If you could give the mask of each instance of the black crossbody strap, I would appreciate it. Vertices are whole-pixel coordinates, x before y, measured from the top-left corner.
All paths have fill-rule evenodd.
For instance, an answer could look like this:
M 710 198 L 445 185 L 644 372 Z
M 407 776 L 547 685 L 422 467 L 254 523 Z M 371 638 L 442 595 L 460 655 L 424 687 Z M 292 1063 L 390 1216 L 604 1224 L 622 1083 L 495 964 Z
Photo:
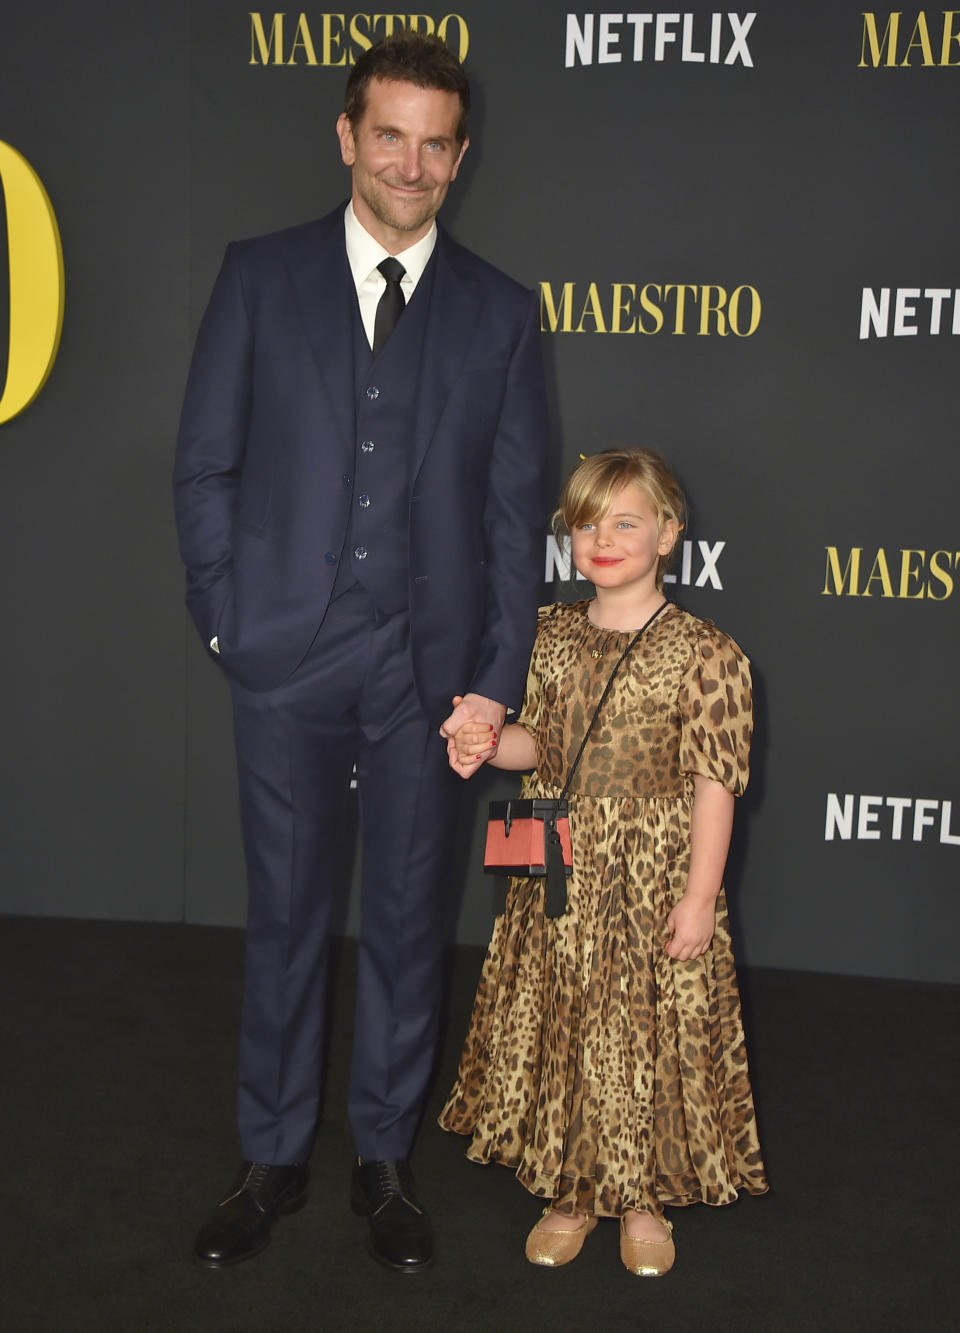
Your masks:
M 601 710 L 607 698 L 619 668 L 649 626 L 669 604 L 666 599 L 635 634 L 613 667 L 566 779 L 560 797 L 554 802 L 554 813 L 545 820 L 545 866 L 546 872 L 545 913 L 547 917 L 554 918 L 564 914 L 567 905 L 566 886 L 566 872 L 557 824 L 561 806 L 565 802 L 572 779 Z
M 588 740 L 592 732 L 621 665 L 647 629 L 669 604 L 665 599 L 635 634 L 615 664 L 609 676 L 597 706 L 592 716 L 574 760 L 569 771 L 559 799 L 564 800 L 568 793 L 572 779 L 585 749 Z

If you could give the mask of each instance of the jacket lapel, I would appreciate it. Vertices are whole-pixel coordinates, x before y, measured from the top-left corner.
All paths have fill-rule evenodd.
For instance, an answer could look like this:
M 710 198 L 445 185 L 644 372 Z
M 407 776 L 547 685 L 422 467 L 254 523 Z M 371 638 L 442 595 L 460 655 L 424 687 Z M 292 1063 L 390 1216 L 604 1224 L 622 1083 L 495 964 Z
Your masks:
M 284 260 L 305 334 L 312 351 L 333 417 L 342 440 L 350 443 L 354 429 L 353 374 L 350 302 L 357 299 L 347 262 L 343 234 L 343 210 L 339 208 L 319 222 L 302 230 L 291 239 Z
M 475 337 L 483 294 L 481 284 L 458 263 L 457 247 L 440 228 L 435 252 L 436 268 L 420 368 L 420 379 L 415 425 L 414 476 L 433 440 L 443 410 L 460 377 L 463 365 Z

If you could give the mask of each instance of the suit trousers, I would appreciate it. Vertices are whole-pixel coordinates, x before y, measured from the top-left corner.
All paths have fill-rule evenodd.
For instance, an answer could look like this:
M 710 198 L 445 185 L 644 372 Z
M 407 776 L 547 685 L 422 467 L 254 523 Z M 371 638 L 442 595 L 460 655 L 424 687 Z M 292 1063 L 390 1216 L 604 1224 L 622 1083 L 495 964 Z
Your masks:
M 249 891 L 238 1088 L 238 1115 L 242 1149 L 246 1159 L 274 1164 L 301 1162 L 309 1156 L 319 1115 L 331 926 L 343 879 L 345 806 L 356 762 L 362 861 L 358 976 L 348 1113 L 357 1152 L 367 1160 L 408 1156 L 432 1073 L 438 1037 L 446 913 L 445 878 L 460 782 L 447 765 L 445 744 L 423 712 L 414 686 L 409 646 L 409 613 L 382 616 L 365 590 L 355 586 L 332 601 L 307 657 L 285 683 L 262 693 L 232 684 L 241 812 Z

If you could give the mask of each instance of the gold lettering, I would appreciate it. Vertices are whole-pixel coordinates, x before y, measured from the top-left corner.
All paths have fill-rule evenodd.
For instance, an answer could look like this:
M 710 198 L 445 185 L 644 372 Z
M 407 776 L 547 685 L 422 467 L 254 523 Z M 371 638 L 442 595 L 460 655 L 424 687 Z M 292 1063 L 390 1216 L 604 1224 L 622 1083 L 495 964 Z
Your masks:
M 736 335 L 742 337 L 751 336 L 756 330 L 760 322 L 762 305 L 758 290 L 750 285 L 741 285 L 734 289 L 730 296 L 728 304 L 728 314 L 729 326 Z M 740 300 L 742 292 L 749 292 L 751 297 L 751 314 L 750 323 L 746 330 L 741 330 L 739 311 Z
M 943 586 L 944 592 L 938 595 L 928 585 L 928 597 L 933 600 L 944 600 L 952 595 L 954 588 L 954 579 L 948 568 L 944 568 L 938 557 L 945 557 L 948 566 L 960 558 L 960 552 L 952 553 L 943 550 L 939 550 L 931 554 L 929 568 L 931 578 L 935 579 Z
M 685 297 L 688 290 L 693 293 L 694 300 L 696 300 L 698 289 L 696 285 L 682 284 L 668 284 L 663 287 L 664 299 L 674 290 L 677 294 L 675 305 L 675 322 L 673 334 L 681 335 L 685 333 L 684 323 L 685 315 Z
M 925 550 L 901 549 L 901 565 L 899 591 L 899 598 L 922 599 L 925 595 L 925 590 L 922 584 L 917 592 L 909 592 L 910 578 L 919 578 L 923 571 L 923 563 L 925 559 Z M 920 569 L 912 568 L 912 556 L 920 556 Z
M 959 10 L 943 10 L 943 26 L 940 65 L 950 67 L 960 64 L 960 60 L 953 61 L 949 60 L 951 43 L 956 42 L 960 45 L 960 33 L 954 30 L 954 21 L 960 14 Z
M 317 59 L 305 12 L 301 12 L 298 21 L 287 64 L 292 66 L 297 63 L 296 54 L 298 49 L 303 49 L 307 65 L 317 65 Z M 328 16 L 323 15 L 325 22 Z
M 927 26 L 925 12 L 920 10 L 915 25 L 905 50 L 904 57 L 901 63 L 901 67 L 910 65 L 910 52 L 918 46 L 922 53 L 924 66 L 934 66 L 934 61 Z
M 637 321 L 631 317 L 631 321 L 627 328 L 622 327 L 621 320 L 621 315 L 629 312 L 631 302 L 622 300 L 624 289 L 630 293 L 630 298 L 634 298 L 636 294 L 635 284 L 615 282 L 611 284 L 612 290 L 611 333 L 636 333 Z
M 451 20 L 457 20 L 459 39 L 458 46 L 458 58 L 462 64 L 465 60 L 469 47 L 469 33 L 467 24 L 464 18 L 458 14 L 450 13 L 443 17 L 437 27 L 437 34 L 443 42 L 447 42 L 448 27 Z
M 894 594 L 885 552 L 883 548 L 879 548 L 873 565 L 866 581 L 863 593 L 864 597 L 871 597 L 871 584 L 875 581 L 879 581 L 881 588 L 881 596 L 893 598 Z
M 435 22 L 431 16 L 423 14 L 409 14 L 407 17 L 407 26 L 410 31 L 415 32 L 422 31 L 427 35 L 432 35 L 435 31 Z M 421 22 L 423 26 L 421 30 Z
M 563 284 L 559 311 L 555 301 L 551 284 L 541 281 L 540 288 L 541 332 L 556 332 L 560 323 L 560 332 L 572 332 L 572 305 L 574 286 L 572 281 Z
M 383 19 L 384 37 L 388 37 L 392 36 L 397 26 L 402 28 L 405 16 L 402 14 L 374 14 L 373 19 L 373 26 L 376 26 L 379 21 Z
M 657 299 L 662 299 L 663 292 L 660 286 L 649 282 L 640 291 L 640 304 L 643 311 L 654 317 L 654 327 L 650 330 L 643 325 L 642 316 L 638 315 L 637 320 L 637 331 L 644 334 L 655 334 L 660 332 L 664 323 L 664 318 L 661 308 L 648 297 L 647 293 L 651 291 L 655 292 Z
M 862 548 L 852 548 L 842 572 L 840 566 L 838 547 L 826 546 L 827 562 L 825 580 L 822 595 L 831 595 L 830 581 L 832 576 L 834 593 L 839 596 L 844 594 L 845 585 L 849 582 L 848 596 L 860 596 L 858 586 Z
M 62 247 L 55 213 L 42 182 L 28 162 L 15 149 L 0 140 L 0 205 L 6 204 L 7 241 L 9 272 L 9 340 L 6 379 L 0 388 L 0 423 L 11 420 L 31 403 L 46 382 L 56 358 L 62 330 L 65 286 Z
M 605 326 L 600 299 L 596 282 L 591 282 L 585 299 L 577 329 L 578 333 L 586 331 L 584 327 L 584 319 L 589 316 L 595 321 L 595 331 L 602 334 L 607 331 Z
M 726 290 L 720 285 L 704 284 L 701 288 L 700 321 L 699 336 L 709 335 L 709 321 L 711 313 L 716 314 L 717 318 L 717 331 L 720 336 L 726 336 L 727 332 L 726 321 L 723 310 L 727 295 Z M 711 291 L 717 292 L 717 302 L 714 306 L 710 300 Z
M 597 280 L 585 286 L 582 300 L 576 296 L 577 283 L 570 281 L 555 285 L 541 280 L 540 289 L 541 332 L 584 332 L 655 335 L 664 330 L 667 318 L 666 300 L 672 295 L 674 304 L 672 332 L 683 336 L 687 330 L 688 302 L 701 303 L 697 327 L 698 336 L 727 336 L 732 330 L 739 337 L 749 337 L 757 330 L 761 319 L 762 305 L 758 289 L 748 284 L 739 285 L 730 295 L 724 286 L 717 284 L 659 284 L 651 282 L 639 287 L 634 282 L 610 281 L 610 305 L 605 309 Z M 574 297 L 580 314 L 574 319 Z
M 349 35 L 352 43 L 362 51 L 368 50 L 372 47 L 373 42 L 369 27 L 370 16 L 362 13 L 356 13 L 351 16 L 349 27 Z M 368 25 L 365 32 L 361 32 L 359 24 L 362 19 Z M 356 58 L 351 51 L 350 63 L 356 63 Z
M 269 38 L 266 36 L 260 12 L 251 12 L 251 52 L 249 64 L 254 65 L 258 63 L 266 65 L 270 62 L 270 53 L 273 52 L 273 63 L 280 66 L 283 62 L 283 26 L 284 14 L 275 12 L 272 20 Z
M 896 52 L 899 24 L 902 11 L 891 11 L 882 35 L 878 38 L 875 13 L 871 12 L 863 12 L 864 19 L 861 54 L 858 67 L 867 67 L 866 50 L 869 41 L 872 64 L 874 68 L 879 67 L 883 46 L 887 48 L 886 63 L 888 67 L 894 67 L 896 63 Z
M 322 16 L 322 36 L 321 63 L 326 67 L 340 67 L 347 64 L 347 56 L 341 45 L 344 33 L 346 19 L 344 14 L 324 12 Z M 335 43 L 339 54 L 339 59 L 334 58 L 334 49 Z M 338 30 L 334 29 L 334 20 L 339 26 Z

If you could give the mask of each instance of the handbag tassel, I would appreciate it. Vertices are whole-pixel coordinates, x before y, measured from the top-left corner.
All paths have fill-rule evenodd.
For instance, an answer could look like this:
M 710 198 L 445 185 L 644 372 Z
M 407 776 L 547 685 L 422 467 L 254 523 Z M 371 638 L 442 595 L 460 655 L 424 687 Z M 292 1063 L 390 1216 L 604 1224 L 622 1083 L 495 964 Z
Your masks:
M 545 833 L 546 877 L 545 911 L 546 917 L 555 918 L 561 916 L 567 909 L 566 873 L 560 836 L 557 827 L 557 816 L 555 814 L 546 821 Z

